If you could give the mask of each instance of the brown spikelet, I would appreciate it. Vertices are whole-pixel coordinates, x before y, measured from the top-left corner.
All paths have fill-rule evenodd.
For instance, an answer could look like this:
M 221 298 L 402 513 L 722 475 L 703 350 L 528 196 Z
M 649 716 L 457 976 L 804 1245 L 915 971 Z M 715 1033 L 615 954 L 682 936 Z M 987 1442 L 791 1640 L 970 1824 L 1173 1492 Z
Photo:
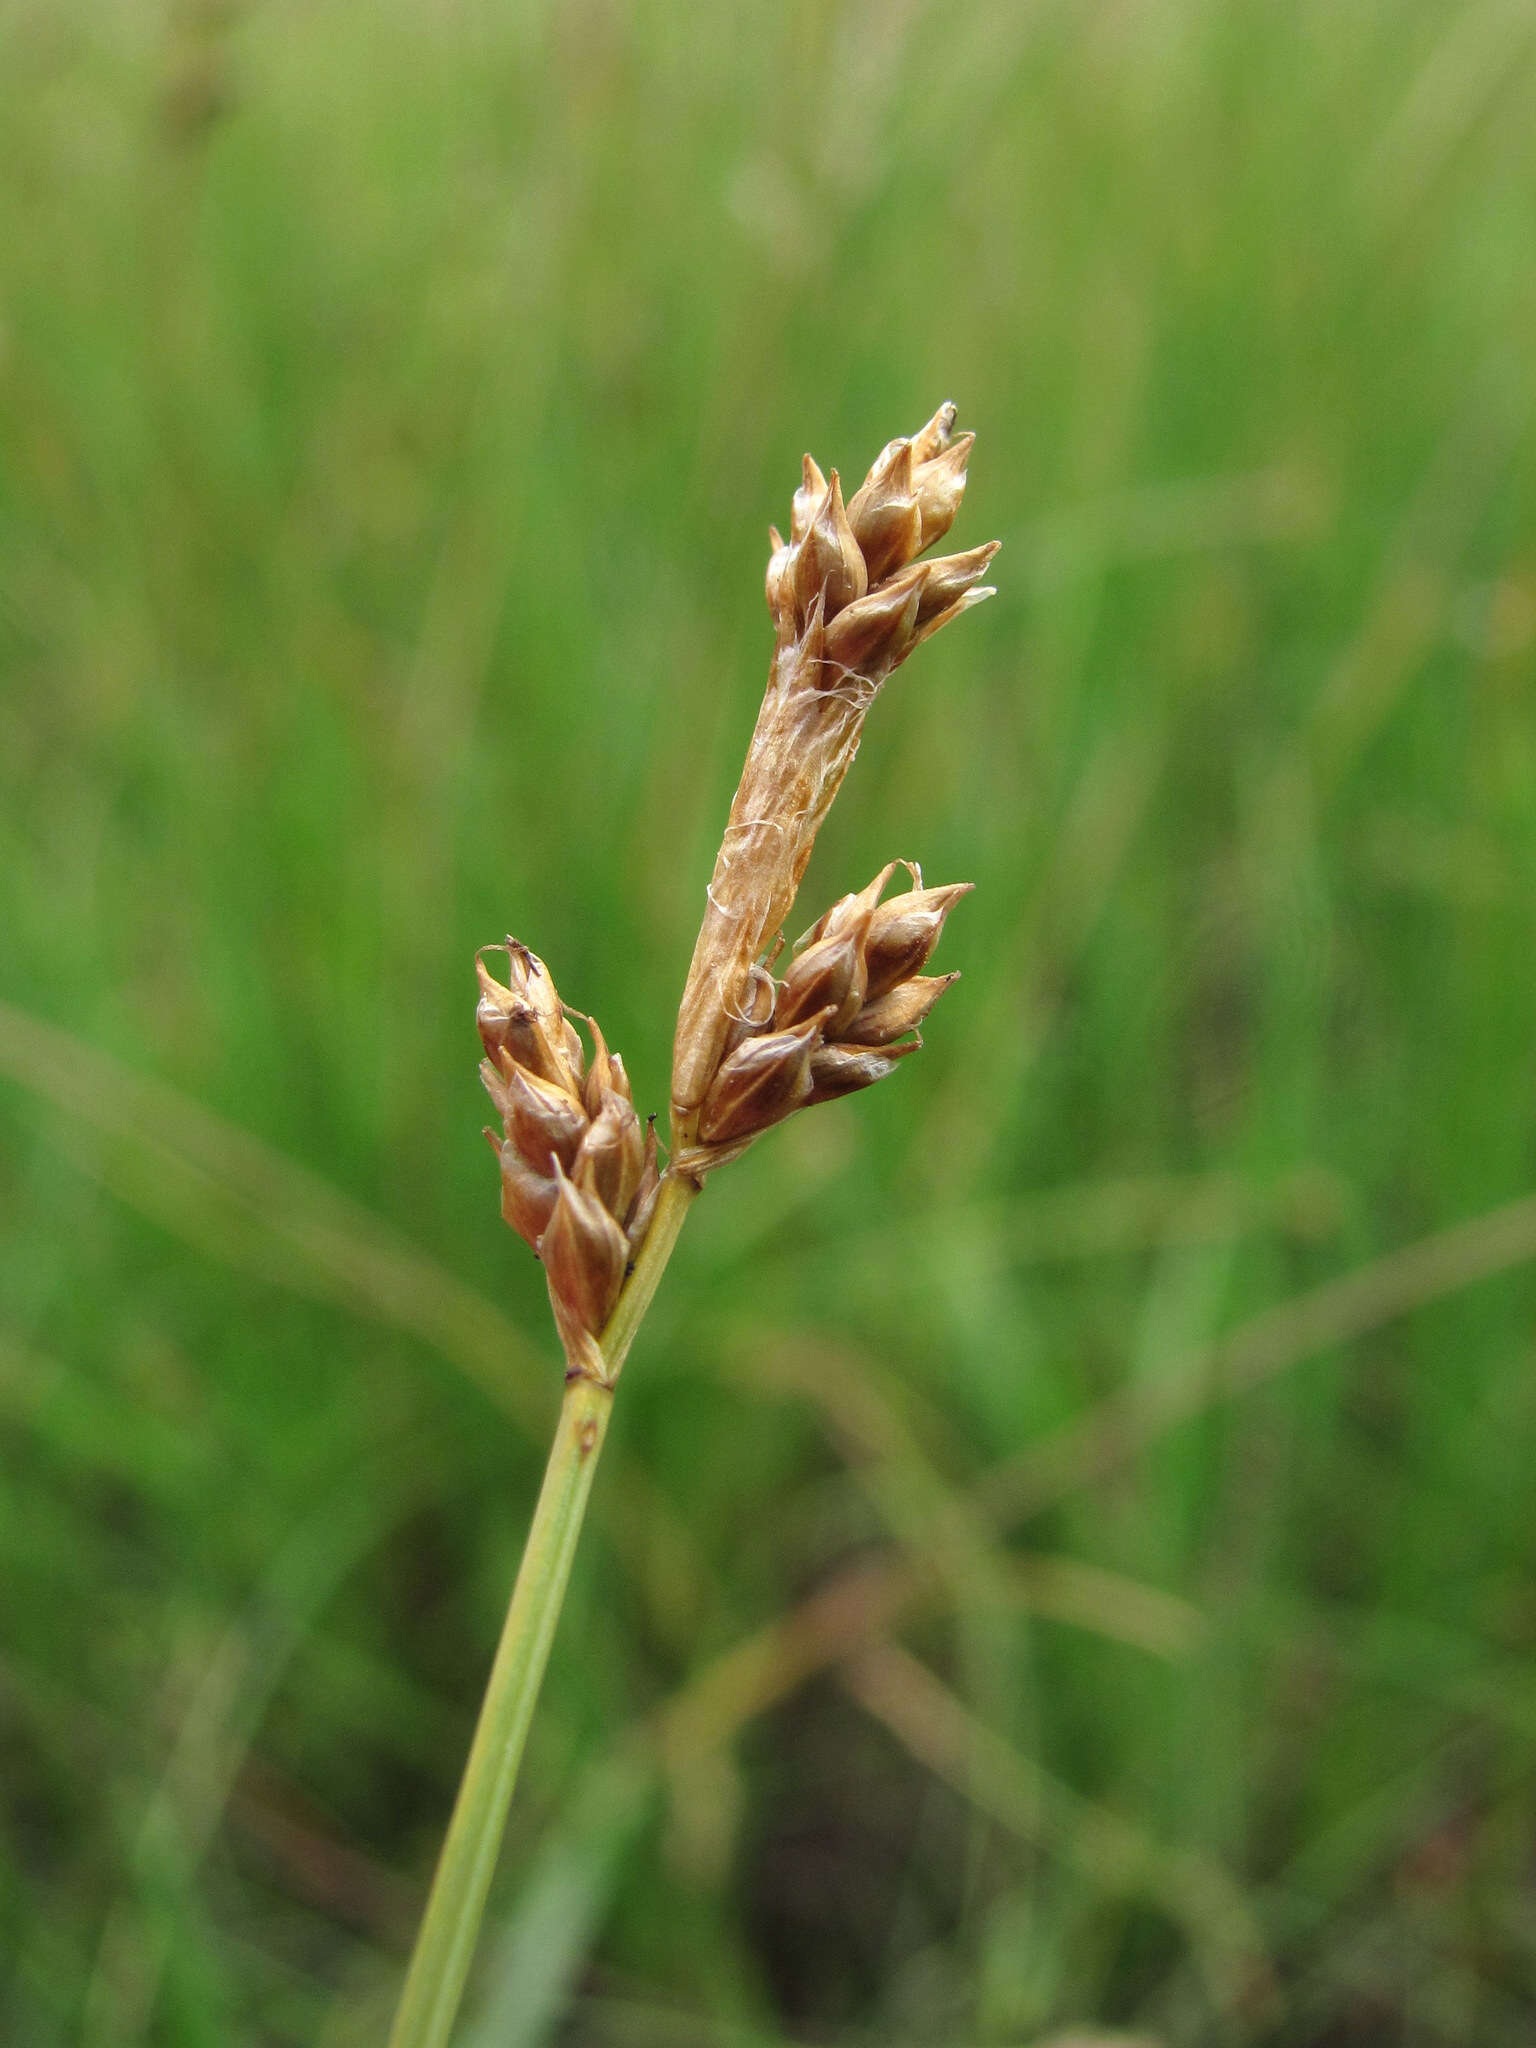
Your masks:
M 580 1039 L 566 1017 L 545 965 L 525 947 L 509 938 L 503 948 L 482 948 L 475 958 L 480 990 L 476 1016 L 481 1038 L 489 1057 L 496 1061 L 504 1050 L 529 1072 L 578 1094 L 582 1083 L 583 1063 Z M 508 960 L 508 983 L 498 983 L 485 965 L 485 953 L 504 949 Z
M 958 975 L 926 976 L 919 971 L 933 953 L 949 912 L 971 884 L 926 888 L 915 863 L 891 862 L 864 889 L 837 900 L 798 943 L 780 984 L 756 969 L 777 992 L 772 1014 L 758 1031 L 742 1039 L 722 1063 L 701 1106 L 696 1144 L 676 1156 L 676 1171 L 699 1176 L 737 1156 L 762 1132 L 797 1110 L 874 1085 L 922 1043 L 915 1030 Z M 900 865 L 907 868 L 917 887 L 882 904 L 880 893 Z
M 853 983 L 863 991 L 858 1007 L 828 1018 L 810 1064 L 811 1086 L 807 1106 L 848 1094 L 886 1077 L 898 1060 L 921 1046 L 915 1030 L 958 975 L 927 977 L 918 972 L 934 951 L 949 911 L 971 885 L 925 889 L 915 863 L 890 863 L 864 890 L 838 900 L 813 928 L 792 962 L 783 987 L 787 993 L 802 962 L 815 963 L 847 946 L 856 946 L 861 962 Z M 898 865 L 906 865 L 918 887 L 883 904 L 878 895 Z
M 838 472 L 834 468 L 806 535 L 796 545 L 790 573 L 798 619 L 807 618 L 819 594 L 823 597 L 828 617 L 864 595 L 869 581 L 863 556 L 845 512 Z
M 957 410 L 953 402 L 945 401 L 937 410 L 931 419 L 911 437 L 914 462 L 920 464 L 931 461 L 949 445 L 953 436 Z
M 546 1268 L 551 1303 L 572 1370 L 589 1370 L 594 1339 L 602 1330 L 616 1303 L 628 1258 L 627 1240 L 599 1198 L 566 1177 L 557 1162 L 555 1176 L 557 1191 L 549 1221 L 540 1240 L 539 1252 Z
M 708 1145 L 727 1145 L 754 1136 L 796 1109 L 810 1090 L 809 1061 L 819 1042 L 824 1012 L 795 1026 L 746 1039 L 721 1066 L 707 1094 L 699 1118 L 699 1134 Z
M 679 1014 L 673 1069 L 674 1156 L 678 1169 L 701 1174 L 720 1161 L 709 1148 L 729 1141 L 704 1133 L 705 1105 L 725 1065 L 770 1034 L 754 976 L 775 933 L 788 916 L 820 825 L 857 750 L 864 718 L 887 678 L 925 638 L 986 594 L 979 583 L 996 545 L 928 563 L 914 559 L 951 526 L 963 497 L 973 436 L 955 436 L 955 408 L 946 402 L 915 435 L 888 444 L 845 507 L 837 471 L 826 473 L 807 455 L 793 504 L 788 542 L 772 529 L 766 591 L 777 644 L 761 709 L 707 895 L 707 904 Z M 797 1029 L 811 1006 L 849 1009 L 847 997 L 810 986 L 826 961 L 800 969 L 773 1023 Z M 721 1130 L 721 1096 L 713 1097 L 710 1128 Z
M 613 1218 L 628 1218 L 639 1188 L 644 1163 L 645 1146 L 638 1117 L 628 1100 L 613 1091 L 587 1129 L 576 1152 L 572 1175 L 577 1185 L 596 1197 Z
M 554 1207 L 557 1190 L 557 1181 L 537 1174 L 522 1162 L 509 1141 L 503 1145 L 501 1157 L 503 1219 L 537 1252 Z
M 638 1249 L 649 1227 L 660 1186 L 660 1175 L 658 1165 L 658 1145 L 654 1117 L 647 1123 L 641 1176 L 632 1207 L 626 1235 L 632 1253 Z
M 958 972 L 935 977 L 913 976 L 862 1007 L 855 1017 L 836 1035 L 844 1046 L 867 1047 L 885 1046 L 917 1028 L 947 989 L 960 978 Z
M 908 573 L 920 580 L 918 623 L 921 628 L 974 590 L 1001 545 L 993 541 L 964 553 L 937 558 L 916 566 Z
M 602 1376 L 597 1339 L 614 1305 L 632 1247 L 640 1243 L 659 1187 L 655 1132 L 643 1133 L 622 1059 L 610 1051 L 595 1019 L 586 1019 L 594 1047 L 590 1063 L 545 965 L 524 946 L 507 941 L 507 982 L 497 981 L 479 955 L 477 1021 L 488 1056 L 481 1064 L 481 1077 L 502 1120 L 503 1134 L 485 1133 L 499 1159 L 504 1220 L 544 1259 L 555 1314 L 571 1371 Z
M 813 1057 L 811 1063 L 811 1091 L 807 1098 L 807 1106 L 836 1099 L 871 1085 L 889 1076 L 898 1060 L 921 1049 L 921 1037 L 915 1037 L 900 1044 L 878 1048 L 861 1048 L 848 1045 L 825 1045 Z
M 831 672 L 864 673 L 872 668 L 893 671 L 911 650 L 917 632 L 922 596 L 921 585 L 893 579 L 842 611 L 827 630 L 824 655 L 826 665 Z
M 919 545 L 924 549 L 943 536 L 954 523 L 965 490 L 968 461 L 975 438 L 973 434 L 964 434 L 931 458 L 916 465 L 913 472 L 913 492 L 919 513 L 921 537 Z
M 908 440 L 889 444 L 848 506 L 848 520 L 865 559 L 869 583 L 874 584 L 913 559 L 922 546 L 922 511 L 915 492 L 912 447 Z
M 500 1061 L 501 1090 L 492 1092 L 504 1119 L 507 1135 L 526 1164 L 542 1175 L 552 1174 L 556 1157 L 569 1172 L 589 1121 L 579 1100 L 565 1090 L 520 1067 L 508 1052 L 503 1051 Z
M 827 489 L 827 480 L 811 455 L 807 452 L 802 459 L 802 483 L 795 493 L 792 503 L 791 543 L 799 543 L 808 533 Z
M 781 1026 L 793 1024 L 813 1013 L 826 1012 L 825 1036 L 833 1038 L 859 1013 L 866 995 L 866 972 L 863 942 L 868 923 L 867 917 L 861 922 L 853 921 L 798 953 L 791 963 L 778 998 L 775 1022 Z
M 880 904 L 871 916 L 865 944 L 867 967 L 867 1000 L 874 1000 L 910 976 L 917 974 L 932 956 L 951 909 L 975 885 L 964 883 L 935 888 L 920 887 Z

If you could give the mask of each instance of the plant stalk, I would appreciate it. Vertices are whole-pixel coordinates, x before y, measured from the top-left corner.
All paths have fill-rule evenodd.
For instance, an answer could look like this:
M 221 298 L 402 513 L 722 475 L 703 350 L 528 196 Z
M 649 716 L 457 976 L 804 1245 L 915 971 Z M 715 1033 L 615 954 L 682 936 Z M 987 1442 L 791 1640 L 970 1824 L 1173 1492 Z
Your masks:
M 390 2035 L 389 2048 L 446 2048 L 462 1997 L 529 1727 L 561 1609 L 595 1469 L 611 1414 L 615 1381 L 657 1286 L 699 1185 L 670 1174 L 662 1182 L 650 1228 L 600 1344 L 606 1383 L 583 1375 L 568 1379 L 552 1448 L 474 1736 Z

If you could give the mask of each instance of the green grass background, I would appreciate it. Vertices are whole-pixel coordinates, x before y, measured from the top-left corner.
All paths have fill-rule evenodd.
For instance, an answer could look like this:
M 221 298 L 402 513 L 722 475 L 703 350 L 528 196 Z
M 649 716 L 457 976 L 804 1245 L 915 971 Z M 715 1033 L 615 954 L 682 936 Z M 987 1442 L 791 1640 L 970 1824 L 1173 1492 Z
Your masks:
M 359 2048 L 380 2040 L 469 1733 L 559 1394 L 539 1268 L 499 1222 L 474 1061 L 472 951 L 510 929 L 535 945 L 662 1107 L 674 1006 L 769 648 L 760 574 L 806 447 L 850 473 L 949 395 L 981 436 L 957 545 L 1002 537 L 998 600 L 921 653 L 884 696 L 805 886 L 806 919 L 896 854 L 977 886 L 943 940 L 964 978 L 889 1088 L 797 1120 L 708 1191 L 629 1369 L 493 1900 L 464 2048 L 1018 2048 L 1083 2028 L 1121 2042 L 1517 2047 L 1536 2028 L 1536 1418 L 1532 1031 L 1536 975 L 1536 14 L 1525 0 L 1043 0 L 1026 5 L 337 0 L 11 0 L 0 18 L 0 2035 L 18 2048 Z M 917 1571 L 924 1597 L 883 1625 L 892 1570 Z

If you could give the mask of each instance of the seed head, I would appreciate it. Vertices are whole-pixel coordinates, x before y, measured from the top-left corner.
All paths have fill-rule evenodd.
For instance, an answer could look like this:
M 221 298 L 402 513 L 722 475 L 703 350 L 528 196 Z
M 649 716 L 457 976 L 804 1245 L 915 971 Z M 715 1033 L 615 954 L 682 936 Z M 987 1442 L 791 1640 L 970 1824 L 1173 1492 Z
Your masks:
M 482 1079 L 502 1120 L 502 1137 L 486 1132 L 500 1165 L 503 1217 L 544 1261 L 554 1311 L 572 1372 L 602 1373 L 596 1342 L 616 1300 L 631 1249 L 638 1246 L 649 1221 L 659 1183 L 655 1129 L 643 1134 L 622 1059 L 610 1051 L 595 1019 L 586 1019 L 594 1050 L 587 1063 L 581 1040 L 544 964 L 516 941 L 507 940 L 508 981 L 497 981 L 479 955 L 477 1023 L 488 1055 L 481 1065 Z
M 739 1155 L 757 1136 L 798 1109 L 841 1097 L 885 1078 L 899 1060 L 922 1045 L 916 1029 L 958 975 L 926 976 L 918 971 L 930 957 L 951 909 L 971 884 L 926 889 L 915 863 L 891 862 L 864 889 L 839 899 L 798 943 L 781 983 L 756 970 L 776 994 L 771 1013 L 726 1056 L 705 1097 L 695 1144 L 675 1155 L 674 1170 L 699 1176 Z M 906 866 L 917 887 L 882 904 L 880 893 L 898 867 Z
M 946 402 L 916 434 L 889 443 L 845 507 L 839 475 L 805 456 L 786 541 L 774 528 L 765 589 L 777 639 L 767 688 L 707 895 L 707 905 L 679 1015 L 673 1070 L 674 1158 L 697 1172 L 706 1103 L 726 1064 L 774 1028 L 795 1028 L 817 1007 L 831 1007 L 841 1029 L 853 982 L 838 990 L 830 957 L 795 967 L 774 1019 L 761 1019 L 761 959 L 790 911 L 818 831 L 856 751 L 866 714 L 887 678 L 923 640 L 990 593 L 979 583 L 996 545 L 929 562 L 915 559 L 953 523 L 962 500 L 973 436 L 955 436 L 955 408 Z M 717 1094 L 709 1111 L 712 1125 L 724 1114 Z
M 889 676 L 933 633 L 993 592 L 981 583 L 997 543 L 934 560 L 922 557 L 952 526 L 963 499 L 974 436 L 955 434 L 955 406 L 946 402 L 915 434 L 889 442 L 846 504 L 840 476 L 805 455 L 785 537 L 773 526 L 764 588 L 776 638 L 768 683 L 718 856 L 679 1014 L 674 1054 L 672 1174 L 700 1179 L 800 1108 L 870 1087 L 921 1046 L 918 1028 L 957 975 L 924 975 L 950 910 L 970 884 L 928 889 L 914 864 L 890 862 L 864 889 L 837 899 L 792 950 L 782 981 L 774 979 L 787 921 L 822 822 L 857 751 L 865 716 Z M 542 960 L 511 938 L 476 957 L 482 1078 L 503 1126 L 485 1133 L 499 1162 L 503 1217 L 541 1256 L 570 1372 L 603 1376 L 601 1339 L 651 1221 L 661 1182 L 654 1118 L 642 1127 L 624 1064 L 589 1017 L 591 1057 Z M 884 903 L 881 897 L 897 867 L 907 866 L 913 887 Z M 501 980 L 486 962 L 497 951 L 507 961 Z

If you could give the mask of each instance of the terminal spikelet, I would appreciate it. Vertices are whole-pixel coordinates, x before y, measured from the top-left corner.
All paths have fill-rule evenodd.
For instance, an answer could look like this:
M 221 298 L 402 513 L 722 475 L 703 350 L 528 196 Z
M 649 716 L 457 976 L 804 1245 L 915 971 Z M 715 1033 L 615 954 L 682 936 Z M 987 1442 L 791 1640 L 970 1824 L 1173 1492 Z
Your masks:
M 497 981 L 479 955 L 477 1023 L 485 1052 L 480 1074 L 502 1120 L 502 1135 L 485 1132 L 501 1168 L 503 1217 L 545 1263 L 551 1301 L 571 1372 L 602 1376 L 596 1341 L 615 1305 L 632 1252 L 645 1233 L 659 1183 L 654 1127 L 642 1132 L 621 1058 L 609 1052 L 599 1027 L 587 1018 L 595 1050 L 589 1065 L 579 1036 L 542 960 L 510 937 L 506 943 L 507 981 Z
M 769 1099 L 761 1040 L 800 1032 L 805 1018 L 825 1007 L 834 1020 L 809 1060 L 810 1090 L 802 1091 L 800 1036 L 784 1042 L 785 1104 L 771 1120 L 831 1089 L 833 1070 L 857 1087 L 889 1071 L 893 1057 L 867 1040 L 858 1042 L 881 1057 L 856 1065 L 826 1057 L 869 993 L 853 981 L 864 940 L 843 929 L 817 933 L 820 949 L 794 961 L 770 1016 L 763 1017 L 762 957 L 789 914 L 818 831 L 858 747 L 864 719 L 884 683 L 919 644 L 993 591 L 981 582 L 998 543 L 939 559 L 918 558 L 952 526 L 962 501 L 974 435 L 955 433 L 955 407 L 945 403 L 917 433 L 889 443 L 846 503 L 840 477 L 805 456 L 786 541 L 774 528 L 765 588 L 776 641 L 768 684 L 712 877 L 676 1031 L 672 1094 L 674 1170 L 701 1174 L 743 1147 L 739 1105 L 722 1122 L 724 1098 L 752 1067 L 755 1101 Z

